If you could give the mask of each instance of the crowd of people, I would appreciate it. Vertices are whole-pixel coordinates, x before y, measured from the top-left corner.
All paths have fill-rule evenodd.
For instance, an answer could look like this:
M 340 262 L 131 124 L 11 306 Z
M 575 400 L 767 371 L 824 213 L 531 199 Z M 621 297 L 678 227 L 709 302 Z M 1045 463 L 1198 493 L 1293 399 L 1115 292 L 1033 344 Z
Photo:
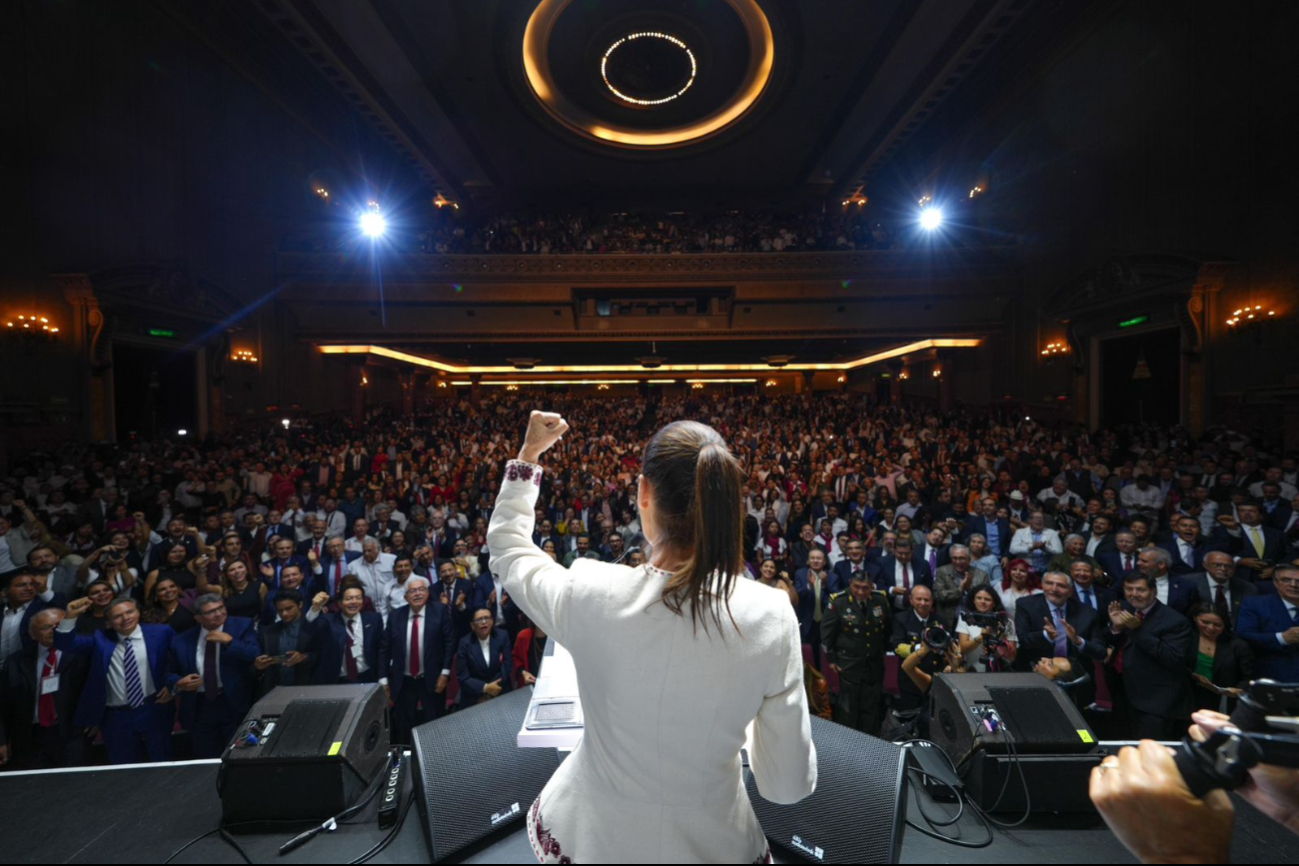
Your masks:
M 471 217 L 446 208 L 428 225 L 408 230 L 395 226 L 388 241 L 407 252 L 435 254 L 670 254 L 874 250 L 898 248 L 905 238 L 889 222 L 868 216 L 861 207 L 782 213 L 759 211 L 687 212 L 586 212 L 535 214 L 509 213 Z M 306 251 L 342 250 L 353 234 L 349 230 L 298 234 L 284 239 L 282 248 Z
M 406 741 L 414 725 L 535 681 L 546 641 L 491 571 L 484 537 L 498 487 L 532 407 L 561 412 L 582 433 L 548 452 L 533 541 L 564 566 L 584 557 L 637 565 L 647 551 L 634 497 L 643 443 L 662 424 L 689 417 L 717 428 L 747 471 L 745 539 L 750 577 L 788 595 L 802 630 L 813 711 L 873 734 L 924 726 L 924 694 L 939 672 L 1033 670 L 1056 681 L 1088 713 L 1126 734 L 1163 737 L 1184 730 L 1193 707 L 1220 707 L 1257 675 L 1299 681 L 1299 567 L 1299 481 L 1295 458 L 1223 428 L 1196 440 L 1180 429 L 1088 430 L 1041 425 L 1020 414 L 879 406 L 857 393 L 756 396 L 715 393 L 655 399 L 512 394 L 429 404 L 410 416 L 378 408 L 361 421 L 327 416 L 287 431 L 278 425 L 207 439 L 68 446 L 22 458 L 0 484 L 0 573 L 6 601 L 0 639 L 0 760 L 9 766 L 59 766 L 86 762 L 100 737 L 112 761 L 168 759 L 174 741 L 196 757 L 217 756 L 257 696 L 280 684 L 376 682 L 390 690 L 394 741 Z M 885 685 L 890 656 L 901 660 L 895 695 Z

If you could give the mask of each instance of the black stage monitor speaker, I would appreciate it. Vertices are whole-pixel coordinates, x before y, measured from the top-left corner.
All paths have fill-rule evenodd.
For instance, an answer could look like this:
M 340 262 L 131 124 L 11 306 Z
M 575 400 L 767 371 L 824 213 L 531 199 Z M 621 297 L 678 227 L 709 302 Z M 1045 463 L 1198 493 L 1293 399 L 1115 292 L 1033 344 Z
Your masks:
M 437 862 L 526 817 L 527 812 L 561 762 L 557 750 L 549 748 L 517 748 L 517 736 L 529 706 L 532 689 L 518 689 L 417 727 L 413 731 L 417 800 L 424 822 L 432 861 Z
M 344 810 L 357 799 L 387 760 L 389 736 L 384 689 L 373 685 L 281 686 L 274 689 L 253 706 L 224 756 L 217 781 L 225 823 L 255 820 L 326 819 Z
M 1090 728 L 1064 692 L 1051 681 L 1035 673 L 966 673 L 936 675 L 930 690 L 930 737 L 959 765 L 978 749 L 1004 754 L 1008 751 L 1006 735 L 986 724 L 987 715 L 993 710 L 1013 739 L 1014 750 L 1020 754 L 1076 754 L 1094 750 L 1097 742 Z
M 803 860 L 820 863 L 896 863 L 900 852 L 905 816 L 906 750 L 897 745 L 817 717 L 811 717 L 811 735 L 817 751 L 818 779 L 815 793 L 796 804 L 778 805 L 761 798 L 751 771 L 745 770 L 745 781 L 752 805 L 769 841 Z

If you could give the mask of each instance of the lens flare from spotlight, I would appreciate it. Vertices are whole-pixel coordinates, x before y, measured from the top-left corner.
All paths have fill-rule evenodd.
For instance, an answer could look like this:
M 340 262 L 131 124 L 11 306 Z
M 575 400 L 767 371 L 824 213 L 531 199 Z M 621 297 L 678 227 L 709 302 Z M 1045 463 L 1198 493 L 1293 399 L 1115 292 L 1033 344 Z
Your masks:
M 373 211 L 367 211 L 360 217 L 360 226 L 363 233 L 370 237 L 375 238 L 382 236 L 385 233 L 387 226 L 385 218 L 380 213 Z
M 923 208 L 920 215 L 920 226 L 926 230 L 931 231 L 936 229 L 942 224 L 943 216 L 941 209 L 937 207 L 932 206 Z

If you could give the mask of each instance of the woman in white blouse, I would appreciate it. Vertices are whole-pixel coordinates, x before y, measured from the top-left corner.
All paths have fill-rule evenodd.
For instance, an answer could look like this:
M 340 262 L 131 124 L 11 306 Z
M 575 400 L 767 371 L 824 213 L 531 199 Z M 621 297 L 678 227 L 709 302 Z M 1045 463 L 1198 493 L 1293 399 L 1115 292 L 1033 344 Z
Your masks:
M 1028 561 L 1024 559 L 1014 559 L 1008 565 L 1007 573 L 997 588 L 1002 605 L 1013 620 L 1016 600 L 1029 595 L 1041 594 L 1040 579 L 1033 571 Z
M 680 420 L 660 430 L 647 445 L 637 495 L 644 533 L 652 542 L 649 563 L 633 568 L 580 558 L 567 570 L 539 552 L 531 540 L 542 470 L 536 463 L 569 427 L 557 414 L 533 412 L 519 460 L 509 462 L 488 533 L 491 567 L 523 612 L 570 652 L 575 663 L 585 718 L 585 733 L 579 746 L 560 766 L 528 813 L 528 833 L 541 862 L 771 862 L 763 830 L 754 815 L 741 776 L 740 747 L 747 748 L 760 794 L 774 803 L 796 803 L 815 789 L 818 768 L 811 738 L 797 620 L 786 593 L 743 578 L 743 471 L 720 437 L 710 426 Z

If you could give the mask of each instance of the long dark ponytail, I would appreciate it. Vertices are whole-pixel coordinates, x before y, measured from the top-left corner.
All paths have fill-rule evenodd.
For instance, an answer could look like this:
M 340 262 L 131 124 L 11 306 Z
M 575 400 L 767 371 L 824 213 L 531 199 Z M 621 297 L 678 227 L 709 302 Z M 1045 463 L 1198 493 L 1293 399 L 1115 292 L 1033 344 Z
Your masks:
M 734 582 L 744 569 L 742 487 L 745 474 L 722 438 L 712 427 L 693 421 L 676 421 L 657 432 L 647 445 L 641 472 L 654 488 L 656 506 L 655 513 L 662 536 L 656 542 L 685 554 L 685 563 L 671 576 L 662 593 L 663 604 L 675 613 L 682 614 L 685 603 L 690 602 L 692 623 L 707 628 L 708 613 L 720 629 L 720 613 L 724 604 L 730 618 L 729 597 Z

